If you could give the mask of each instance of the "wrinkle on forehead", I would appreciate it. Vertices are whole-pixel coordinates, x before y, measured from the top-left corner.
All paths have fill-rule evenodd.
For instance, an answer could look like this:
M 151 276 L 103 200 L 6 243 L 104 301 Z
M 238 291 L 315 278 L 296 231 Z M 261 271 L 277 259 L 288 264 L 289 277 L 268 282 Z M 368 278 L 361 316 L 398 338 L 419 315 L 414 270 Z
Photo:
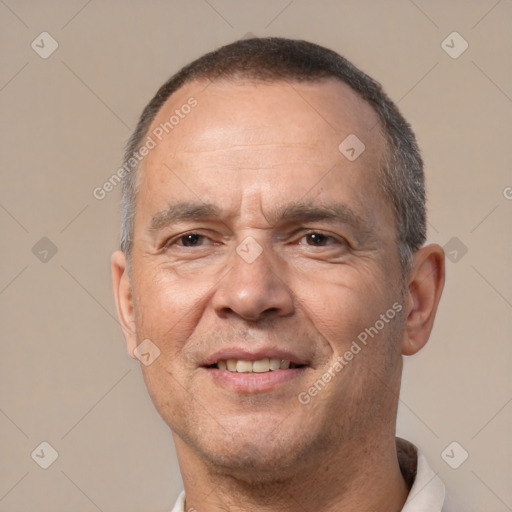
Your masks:
M 166 152 L 213 151 L 218 149 L 220 143 L 228 143 L 234 148 L 237 144 L 255 146 L 275 143 L 277 135 L 280 143 L 295 145 L 299 142 L 303 145 L 318 145 L 321 141 L 331 137 L 335 140 L 354 132 L 365 138 L 367 145 L 374 145 L 381 136 L 379 119 L 372 107 L 347 85 L 337 80 L 324 80 L 316 82 L 295 83 L 277 82 L 263 84 L 252 82 L 221 81 L 212 83 L 205 89 L 196 82 L 189 83 L 172 95 L 157 114 L 150 130 L 168 119 L 175 109 L 186 103 L 188 98 L 194 94 L 198 104 L 169 134 L 158 146 L 166 146 Z
M 335 186 L 353 205 L 379 209 L 375 201 L 379 192 L 376 175 L 386 143 L 378 125 L 378 117 L 371 107 L 346 85 L 336 81 L 288 85 L 284 83 L 262 84 L 213 83 L 200 94 L 194 93 L 193 84 L 185 86 L 171 97 L 155 118 L 154 125 L 162 122 L 194 94 L 199 104 L 150 153 L 144 161 L 143 177 L 146 200 L 171 198 L 176 188 L 206 200 L 216 199 L 219 203 L 231 209 L 238 208 L 244 226 L 268 227 L 269 223 L 265 216 L 278 197 L 297 200 L 312 190 L 317 200 L 327 199 Z M 355 133 L 366 144 L 366 149 L 356 161 L 350 163 L 338 150 L 339 143 L 350 133 Z
M 240 219 L 244 219 L 239 229 L 259 228 L 266 229 L 272 226 L 264 212 L 261 188 L 258 184 L 254 184 L 251 186 L 243 188 L 239 205 Z

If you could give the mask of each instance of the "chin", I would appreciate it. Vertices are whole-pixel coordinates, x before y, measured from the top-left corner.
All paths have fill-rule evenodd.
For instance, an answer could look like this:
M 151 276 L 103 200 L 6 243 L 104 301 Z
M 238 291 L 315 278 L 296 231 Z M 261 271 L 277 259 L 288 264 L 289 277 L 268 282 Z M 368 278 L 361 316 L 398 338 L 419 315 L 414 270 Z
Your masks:
M 292 474 L 297 472 L 297 460 L 301 457 L 296 447 L 270 447 L 264 444 L 245 441 L 241 444 L 231 442 L 229 449 L 220 451 L 218 444 L 214 450 L 204 452 L 203 455 L 211 464 L 212 469 L 219 473 L 227 474 L 247 483 L 275 483 L 279 481 L 288 479 Z
M 247 428 L 242 424 L 235 430 L 217 430 L 216 435 L 210 429 L 210 434 L 207 439 L 198 438 L 189 431 L 187 436 L 183 439 L 198 456 L 204 462 L 216 473 L 230 475 L 238 480 L 250 483 L 269 483 L 287 479 L 297 472 L 299 467 L 298 462 L 313 448 L 308 446 L 308 440 L 302 432 L 295 432 L 293 428 L 289 428 L 285 431 L 276 432 L 272 433 L 272 428 L 263 429 L 257 428 L 257 424 L 251 428 Z

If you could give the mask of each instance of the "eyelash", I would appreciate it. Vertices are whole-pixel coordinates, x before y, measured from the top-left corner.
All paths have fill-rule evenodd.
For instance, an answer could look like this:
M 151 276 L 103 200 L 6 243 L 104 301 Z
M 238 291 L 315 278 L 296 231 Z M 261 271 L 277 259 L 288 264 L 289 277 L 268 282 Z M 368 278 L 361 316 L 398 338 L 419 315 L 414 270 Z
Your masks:
M 206 236 L 201 233 L 193 231 L 192 231 L 177 236 L 168 240 L 164 245 L 163 248 L 168 248 L 188 236 L 195 235 L 199 236 L 200 237 L 207 238 Z M 181 247 L 185 247 L 187 246 L 183 246 Z
M 177 236 L 170 239 L 166 241 L 162 248 L 165 249 L 169 249 L 173 245 L 187 237 L 192 235 L 196 235 L 200 237 L 207 238 L 207 236 L 199 232 L 195 231 L 190 231 Z M 310 230 L 302 234 L 301 239 L 310 235 L 320 235 L 330 241 L 336 243 L 340 243 L 344 245 L 349 245 L 347 241 L 343 238 L 339 239 L 336 237 L 317 230 Z M 180 247 L 189 248 L 199 247 L 202 245 L 194 246 L 188 246 L 180 245 Z M 313 244 L 305 244 L 311 247 L 316 246 Z M 324 245 L 319 245 L 316 247 L 327 247 Z M 333 244 L 328 244 L 328 246 Z
M 346 243 L 343 238 L 341 242 L 337 237 L 336 237 L 332 235 L 329 235 L 320 231 L 316 231 L 312 230 L 307 232 L 302 235 L 301 239 L 310 235 L 320 235 L 326 239 L 335 243 Z M 315 246 L 314 244 L 311 246 Z

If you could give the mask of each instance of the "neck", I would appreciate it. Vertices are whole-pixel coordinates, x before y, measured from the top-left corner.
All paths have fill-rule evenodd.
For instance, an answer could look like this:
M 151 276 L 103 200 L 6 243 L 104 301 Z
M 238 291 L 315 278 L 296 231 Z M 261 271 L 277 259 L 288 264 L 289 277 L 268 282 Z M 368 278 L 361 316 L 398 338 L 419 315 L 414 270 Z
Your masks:
M 250 470 L 246 474 L 234 473 L 226 469 L 213 468 L 197 455 L 175 434 L 175 442 L 185 489 L 186 501 L 185 510 L 198 510 L 205 512 L 258 510 L 264 512 L 294 512 L 298 509 L 332 512 L 348 511 L 369 512 L 374 510 L 395 512 L 401 510 L 408 494 L 408 488 L 402 476 L 398 462 L 394 436 L 364 444 L 351 442 L 325 452 L 294 465 L 293 470 L 284 470 L 274 474 L 262 475 Z M 354 446 L 361 448 L 354 452 Z

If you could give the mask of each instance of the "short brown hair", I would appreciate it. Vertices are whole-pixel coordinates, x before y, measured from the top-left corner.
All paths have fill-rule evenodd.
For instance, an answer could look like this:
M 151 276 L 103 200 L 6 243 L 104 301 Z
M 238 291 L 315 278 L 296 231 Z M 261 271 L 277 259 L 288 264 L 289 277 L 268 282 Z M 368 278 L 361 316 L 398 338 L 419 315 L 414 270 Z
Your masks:
M 307 41 L 270 37 L 240 40 L 206 54 L 184 67 L 163 84 L 144 109 L 135 130 L 126 147 L 125 164 L 140 148 L 157 113 L 171 95 L 186 84 L 195 80 L 236 79 L 250 79 L 271 82 L 287 81 L 298 82 L 313 82 L 329 78 L 340 80 L 359 94 L 377 113 L 387 144 L 387 151 L 378 177 L 382 190 L 391 203 L 394 211 L 401 264 L 404 274 L 408 271 L 413 253 L 424 243 L 426 236 L 426 218 L 423 164 L 413 131 L 396 106 L 389 98 L 378 83 L 334 51 Z M 136 198 L 137 168 L 122 176 L 122 214 L 121 247 L 129 260 L 132 246 Z

